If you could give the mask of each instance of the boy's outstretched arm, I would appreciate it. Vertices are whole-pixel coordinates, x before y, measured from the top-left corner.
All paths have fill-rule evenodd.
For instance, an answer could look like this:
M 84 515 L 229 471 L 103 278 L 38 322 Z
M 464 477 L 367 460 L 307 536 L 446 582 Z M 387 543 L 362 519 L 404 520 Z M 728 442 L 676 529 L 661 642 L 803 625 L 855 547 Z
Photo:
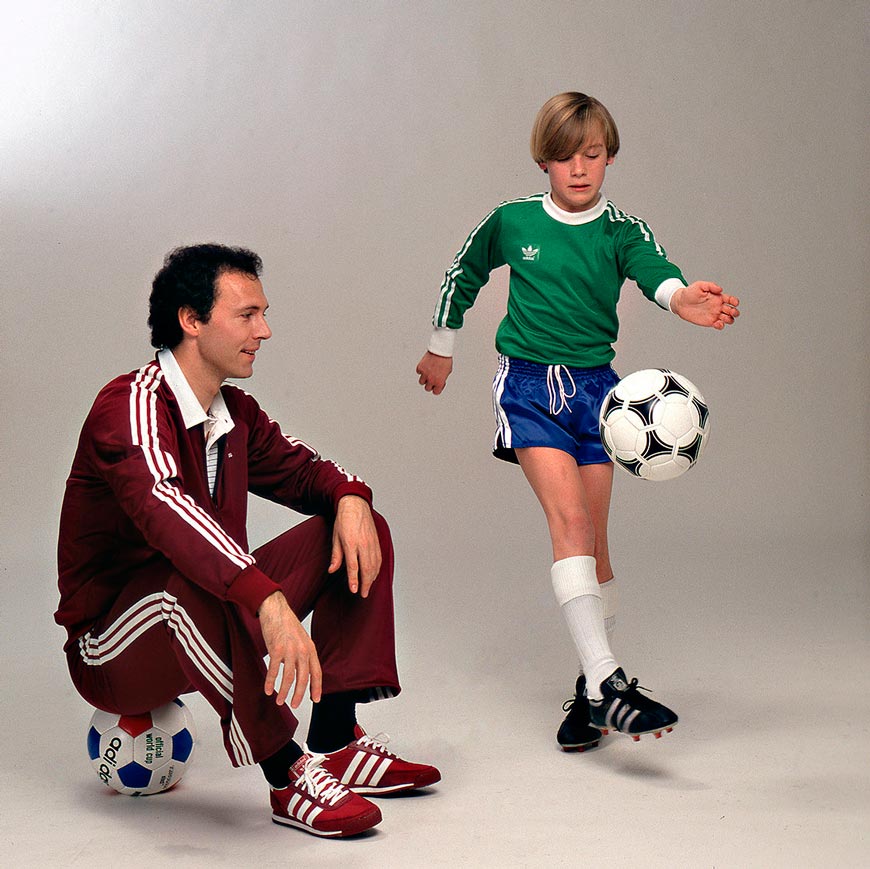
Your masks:
M 739 298 L 724 293 L 723 289 L 714 283 L 706 281 L 698 281 L 676 291 L 670 301 L 671 310 L 686 321 L 702 326 L 712 327 L 718 330 L 724 329 L 726 325 L 732 324 L 739 315 Z
M 447 379 L 452 371 L 453 364 L 452 357 L 440 356 L 427 351 L 416 367 L 416 372 L 419 376 L 419 383 L 424 386 L 427 392 L 431 392 L 437 395 L 442 392 L 446 384 Z

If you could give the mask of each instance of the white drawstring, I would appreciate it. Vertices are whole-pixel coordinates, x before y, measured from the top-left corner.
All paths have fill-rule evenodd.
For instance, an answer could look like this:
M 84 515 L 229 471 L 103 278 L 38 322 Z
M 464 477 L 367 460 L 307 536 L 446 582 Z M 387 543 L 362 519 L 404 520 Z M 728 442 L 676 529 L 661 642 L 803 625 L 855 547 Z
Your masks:
M 570 414 L 572 409 L 568 406 L 567 400 L 576 396 L 576 386 L 568 367 L 558 365 L 548 365 L 547 372 L 547 382 L 550 405 L 550 413 L 557 416 L 563 409 L 567 409 Z M 567 392 L 562 379 L 563 372 L 569 381 L 571 392 Z

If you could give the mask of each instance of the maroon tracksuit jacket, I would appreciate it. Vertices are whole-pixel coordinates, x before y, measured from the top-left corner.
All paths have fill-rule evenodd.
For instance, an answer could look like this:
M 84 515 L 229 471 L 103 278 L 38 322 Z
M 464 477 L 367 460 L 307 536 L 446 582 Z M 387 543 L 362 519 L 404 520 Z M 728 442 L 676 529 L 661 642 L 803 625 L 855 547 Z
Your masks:
M 371 491 L 363 482 L 300 441 L 286 436 L 245 391 L 227 384 L 221 390 L 235 427 L 221 438 L 214 496 L 209 492 L 202 425 L 187 430 L 177 401 L 157 361 L 112 381 L 100 392 L 84 424 L 63 500 L 58 547 L 60 605 L 54 617 L 68 632 L 66 648 L 74 683 L 90 703 L 119 712 L 141 711 L 193 688 L 202 691 L 222 717 L 228 751 L 234 764 L 257 762 L 285 743 L 296 722 L 286 708 L 263 702 L 264 651 L 255 616 L 262 599 L 282 589 L 300 619 L 314 609 L 312 632 L 324 671 L 324 690 L 366 689 L 387 695 L 397 693 L 392 612 L 392 551 L 386 522 L 376 517 L 385 565 L 367 600 L 349 595 L 343 575 L 327 576 L 332 521 L 339 498 L 353 493 L 371 502 Z M 248 491 L 320 519 L 308 520 L 252 554 L 248 550 L 246 523 Z

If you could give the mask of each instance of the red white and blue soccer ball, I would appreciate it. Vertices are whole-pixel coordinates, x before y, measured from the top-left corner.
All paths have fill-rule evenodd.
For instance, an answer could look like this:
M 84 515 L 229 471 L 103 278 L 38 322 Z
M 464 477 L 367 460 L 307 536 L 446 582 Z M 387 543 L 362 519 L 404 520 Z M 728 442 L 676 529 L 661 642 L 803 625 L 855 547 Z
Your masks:
M 87 737 L 87 746 L 92 765 L 103 783 L 121 793 L 135 796 L 153 794 L 169 789 L 178 783 L 191 761 L 196 735 L 194 720 L 188 708 L 179 698 L 146 714 L 133 715 L 120 715 L 97 710 L 92 716 Z
M 632 373 L 621 380 L 607 394 L 601 408 L 599 422 L 601 437 L 606 451 L 616 464 L 631 474 L 646 480 L 659 481 L 672 479 L 683 474 L 697 462 L 708 440 L 710 429 L 709 411 L 703 396 L 694 384 L 682 375 L 666 369 L 647 369 Z

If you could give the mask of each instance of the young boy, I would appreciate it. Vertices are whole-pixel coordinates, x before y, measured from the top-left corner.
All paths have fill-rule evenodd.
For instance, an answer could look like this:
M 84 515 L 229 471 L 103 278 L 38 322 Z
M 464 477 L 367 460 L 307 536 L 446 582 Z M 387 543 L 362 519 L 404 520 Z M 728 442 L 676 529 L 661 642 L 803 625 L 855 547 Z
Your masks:
M 607 166 L 612 164 L 620 146 L 617 128 L 608 110 L 596 99 L 574 91 L 553 96 L 539 111 L 531 136 L 532 158 L 549 177 L 551 191 L 503 203 L 488 214 L 469 235 L 447 272 L 439 294 L 428 350 L 416 368 L 421 385 L 438 396 L 451 372 L 455 334 L 493 269 L 506 264 L 511 268 L 507 312 L 495 336 L 500 362 L 492 388 L 497 427 L 493 455 L 520 465 L 545 512 L 553 548 L 552 585 L 580 657 L 580 675 L 557 739 L 565 751 L 597 746 L 601 733 L 613 729 L 633 736 L 668 731 L 678 722 L 676 713 L 639 692 L 636 678 L 629 681 L 610 650 L 616 595 L 606 533 L 614 470 L 599 439 L 598 416 L 603 397 L 619 379 L 610 365 L 618 332 L 617 303 L 624 279 L 634 280 L 649 299 L 691 323 L 721 330 L 738 316 L 738 300 L 710 281 L 687 283 L 643 221 L 619 210 L 600 193 Z

